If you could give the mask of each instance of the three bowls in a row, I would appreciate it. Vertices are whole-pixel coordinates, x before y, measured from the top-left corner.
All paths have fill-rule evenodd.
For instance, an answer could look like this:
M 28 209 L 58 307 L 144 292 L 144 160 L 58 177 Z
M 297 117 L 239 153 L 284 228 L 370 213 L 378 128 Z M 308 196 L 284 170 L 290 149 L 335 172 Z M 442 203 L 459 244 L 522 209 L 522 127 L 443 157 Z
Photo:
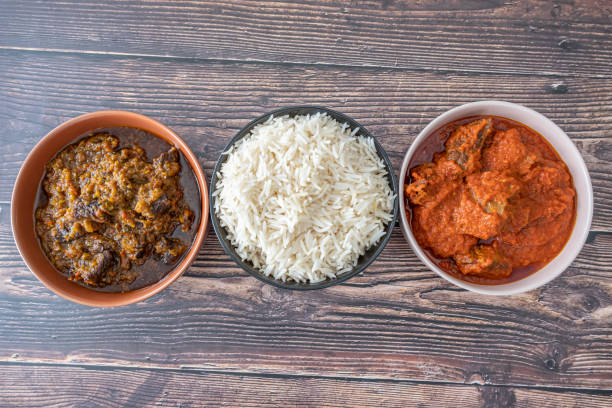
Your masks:
M 271 116 L 312 114 L 318 112 L 326 113 L 339 122 L 348 124 L 351 129 L 358 129 L 361 135 L 373 138 L 377 152 L 387 168 L 389 185 L 396 195 L 392 221 L 387 225 L 384 237 L 359 258 L 357 265 L 351 270 L 341 274 L 335 279 L 312 284 L 280 282 L 260 272 L 236 253 L 214 211 L 210 211 L 213 227 L 225 251 L 242 268 L 258 279 L 278 287 L 292 289 L 319 289 L 340 283 L 362 272 L 375 260 L 387 243 L 399 217 L 401 230 L 415 253 L 427 267 L 456 285 L 475 292 L 498 295 L 506 295 L 524 292 L 539 287 L 562 273 L 580 252 L 589 232 L 593 207 L 593 196 L 590 179 L 582 157 L 567 135 L 549 119 L 531 109 L 511 103 L 496 101 L 481 101 L 457 107 L 437 117 L 415 139 L 404 158 L 397 182 L 388 156 L 376 139 L 361 125 L 347 116 L 329 109 L 317 107 L 291 107 L 268 113 L 252 121 L 237 133 L 223 150 L 227 151 L 236 142 L 249 134 L 255 126 L 266 121 Z M 161 291 L 179 277 L 196 258 L 207 234 L 209 208 L 214 208 L 216 175 L 228 155 L 221 155 L 213 172 L 209 191 L 204 174 L 197 158 L 182 139 L 166 126 L 146 116 L 124 111 L 101 111 L 80 116 L 63 123 L 45 136 L 34 148 L 25 160 L 16 181 L 11 204 L 13 234 L 20 252 L 27 265 L 42 283 L 60 296 L 79 303 L 95 306 L 117 306 L 141 301 Z M 521 280 L 501 285 L 480 285 L 458 279 L 445 272 L 431 260 L 417 242 L 410 228 L 410 221 L 407 217 L 403 187 L 411 158 L 432 131 L 460 117 L 491 115 L 512 119 L 528 126 L 546 138 L 567 165 L 572 176 L 577 194 L 576 221 L 569 240 L 562 251 L 543 268 Z M 202 216 L 192 245 L 177 266 L 158 282 L 140 289 L 118 293 L 101 292 L 82 286 L 67 279 L 54 268 L 42 250 L 35 232 L 33 215 L 35 210 L 40 181 L 44 175 L 46 165 L 60 150 L 86 132 L 110 126 L 125 126 L 139 128 L 158 136 L 179 149 L 193 170 L 200 191 Z

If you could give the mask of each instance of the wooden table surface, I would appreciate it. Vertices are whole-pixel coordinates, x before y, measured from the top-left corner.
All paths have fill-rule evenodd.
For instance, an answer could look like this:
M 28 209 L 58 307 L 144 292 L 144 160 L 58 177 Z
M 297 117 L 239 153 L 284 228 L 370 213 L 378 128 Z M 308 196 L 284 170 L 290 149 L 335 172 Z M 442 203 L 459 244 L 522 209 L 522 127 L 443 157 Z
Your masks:
M 132 406 L 362 406 L 611 407 L 612 400 L 612 4 L 609 0 L 571 1 L 416 1 L 289 1 L 285 2 L 235 1 L 4 1 L 0 14 L 0 406 L 56 406 L 109 407 Z M 582 153 L 592 177 L 596 207 L 588 242 L 574 263 L 558 278 L 538 290 L 510 297 L 484 296 L 462 290 L 429 271 L 414 255 L 397 228 L 378 260 L 362 274 L 343 284 L 319 291 L 296 292 L 272 288 L 247 275 L 225 255 L 212 231 L 193 266 L 164 292 L 138 304 L 112 309 L 89 308 L 66 301 L 46 289 L 24 265 L 13 241 L 10 224 L 10 197 L 15 177 L 27 153 L 50 130 L 70 117 L 104 108 L 137 111 L 162 121 L 184 138 L 201 161 L 208 179 L 223 146 L 242 126 L 261 114 L 286 105 L 309 104 L 326 106 L 348 114 L 368 128 L 388 151 L 397 174 L 403 157 L 418 132 L 437 115 L 460 104 L 489 98 L 517 102 L 542 112 L 567 132 Z

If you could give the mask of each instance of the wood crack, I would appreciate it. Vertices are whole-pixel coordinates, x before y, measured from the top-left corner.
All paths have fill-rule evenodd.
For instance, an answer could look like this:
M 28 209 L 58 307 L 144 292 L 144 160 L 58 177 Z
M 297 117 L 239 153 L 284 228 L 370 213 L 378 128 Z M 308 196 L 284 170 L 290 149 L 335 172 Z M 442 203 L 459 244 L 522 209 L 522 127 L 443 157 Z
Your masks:
M 184 365 L 177 368 L 155 367 L 146 367 L 130 365 L 99 365 L 95 364 L 55 363 L 20 361 L 16 362 L 6 361 L 0 361 L 0 366 L 58 367 L 70 367 L 96 371 L 139 371 L 185 373 L 200 375 L 211 374 L 218 374 L 234 376 L 285 379 L 319 379 L 338 380 L 356 382 L 390 383 L 401 384 L 449 385 L 470 387 L 479 386 L 507 388 L 535 389 L 556 392 L 576 392 L 594 395 L 612 395 L 612 389 L 604 388 L 574 387 L 536 386 L 510 383 L 502 384 L 480 384 L 445 381 L 434 381 L 387 378 L 368 376 L 322 375 L 279 373 L 226 370 L 218 370 L 189 365 Z

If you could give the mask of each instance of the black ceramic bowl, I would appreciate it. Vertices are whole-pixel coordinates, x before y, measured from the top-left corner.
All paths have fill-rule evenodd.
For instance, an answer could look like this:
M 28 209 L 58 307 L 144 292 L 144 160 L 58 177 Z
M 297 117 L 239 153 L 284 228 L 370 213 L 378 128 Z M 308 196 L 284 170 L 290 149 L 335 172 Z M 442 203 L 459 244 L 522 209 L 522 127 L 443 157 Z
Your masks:
M 214 194 L 216 190 L 217 174 L 229 155 L 221 154 L 213 173 L 210 185 L 210 211 L 213 227 L 220 242 L 226 253 L 241 267 L 250 274 L 264 282 L 280 288 L 300 290 L 320 289 L 343 282 L 361 272 L 376 259 L 389 240 L 398 216 L 398 189 L 391 163 L 385 151 L 373 136 L 362 126 L 348 116 L 326 108 L 307 106 L 298 106 L 279 109 L 259 117 L 248 124 L 235 135 L 223 150 L 224 153 L 239 140 L 248 135 L 255 126 L 266 121 L 271 115 L 278 116 L 291 116 L 314 114 L 318 112 L 325 113 L 341 123 L 347 123 L 351 129 L 359 128 L 358 134 L 372 138 L 379 156 L 384 161 L 387 171 L 389 184 L 396 197 L 393 212 L 393 218 L 386 227 L 386 233 L 376 245 L 370 248 L 358 259 L 358 263 L 352 270 L 342 273 L 335 278 L 312 284 L 291 282 L 284 282 L 265 275 L 254 267 L 250 262 L 242 260 L 235 250 L 232 244 L 227 238 L 227 233 L 220 223 L 215 211 L 215 198 Z

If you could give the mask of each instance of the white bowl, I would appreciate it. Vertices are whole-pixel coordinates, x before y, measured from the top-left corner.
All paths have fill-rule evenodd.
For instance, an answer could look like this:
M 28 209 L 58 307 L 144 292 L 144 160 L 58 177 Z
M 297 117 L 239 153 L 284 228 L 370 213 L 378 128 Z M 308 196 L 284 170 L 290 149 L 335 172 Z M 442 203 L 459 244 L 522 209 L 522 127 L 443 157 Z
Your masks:
M 405 237 L 416 254 L 430 269 L 457 286 L 479 293 L 493 295 L 508 295 L 522 293 L 542 286 L 561 274 L 572 262 L 580 252 L 587 238 L 591 224 L 593 209 L 593 195 L 591 182 L 587 168 L 581 155 L 569 137 L 556 125 L 550 120 L 534 110 L 512 103 L 500 101 L 480 101 L 466 104 L 452 109 L 437 117 L 423 129 L 414 141 L 405 156 L 402 166 L 399 179 L 401 229 Z M 500 285 L 486 285 L 470 283 L 456 278 L 446 273 L 432 262 L 418 244 L 411 230 L 406 214 L 404 191 L 405 180 L 409 162 L 420 144 L 435 130 L 443 125 L 460 118 L 478 115 L 491 115 L 503 117 L 517 121 L 528 126 L 543 136 L 555 149 L 568 167 L 573 179 L 577 195 L 577 210 L 575 226 L 567 243 L 561 252 L 545 266 L 536 272 L 520 280 Z

